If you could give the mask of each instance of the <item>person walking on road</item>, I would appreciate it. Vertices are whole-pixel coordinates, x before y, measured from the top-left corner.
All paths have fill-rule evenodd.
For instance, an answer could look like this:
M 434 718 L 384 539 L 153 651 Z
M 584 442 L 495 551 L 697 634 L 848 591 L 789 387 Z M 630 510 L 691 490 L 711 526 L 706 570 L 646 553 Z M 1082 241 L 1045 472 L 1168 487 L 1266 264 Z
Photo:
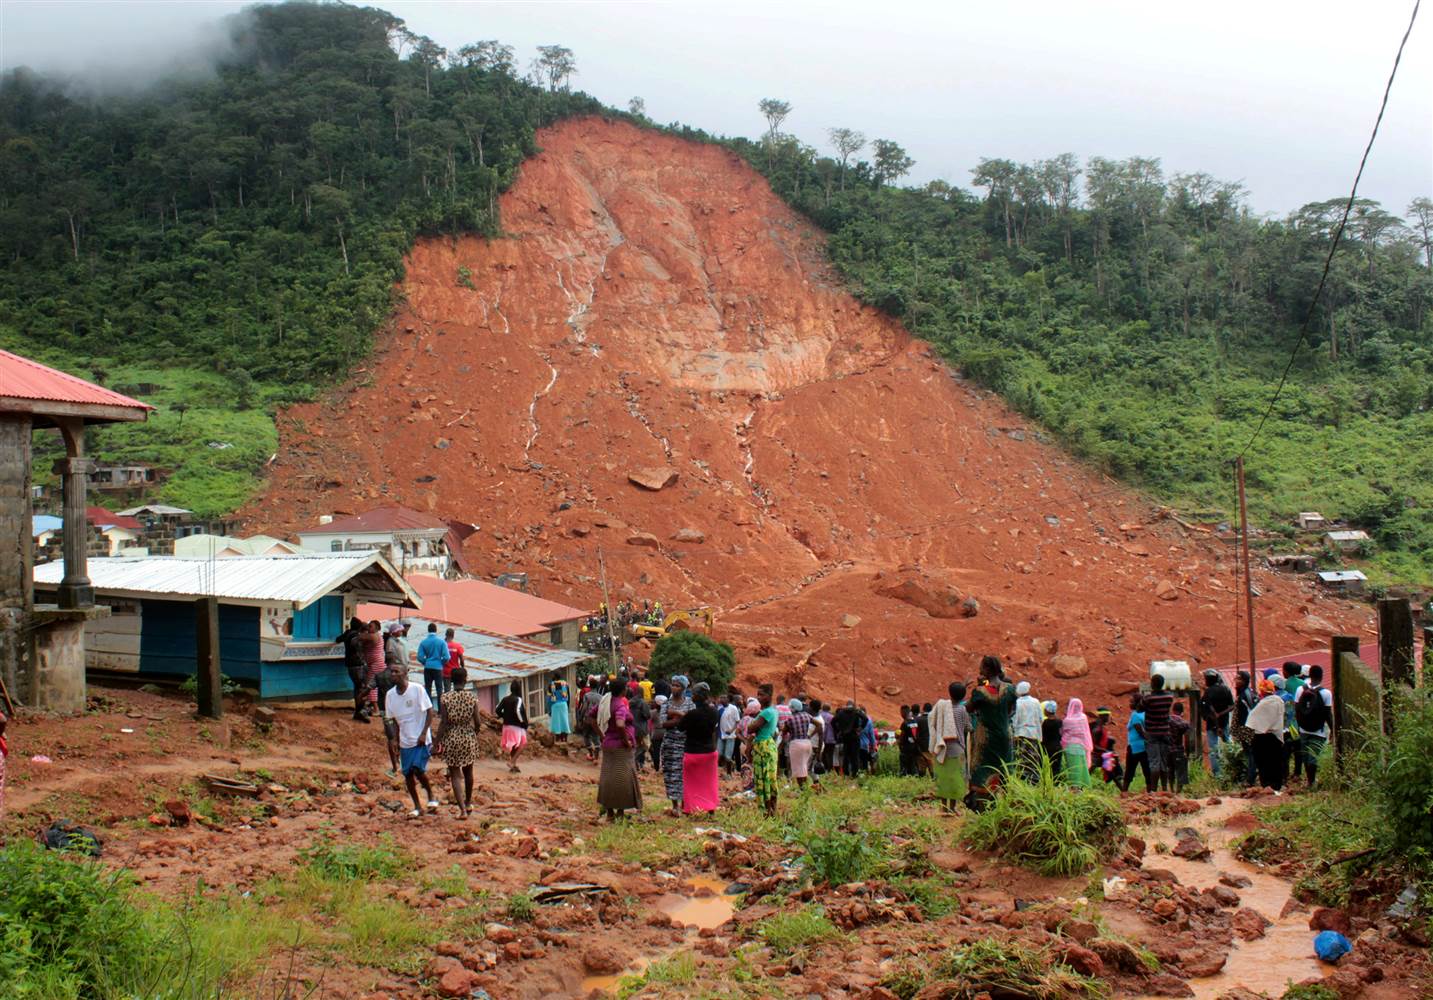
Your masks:
M 472 813 L 471 805 L 474 782 L 474 767 L 478 754 L 478 738 L 481 725 L 481 719 L 476 693 L 467 689 L 467 673 L 464 666 L 455 666 L 450 675 L 451 687 L 441 708 L 441 721 L 436 741 L 438 752 L 443 755 L 453 795 L 454 807 L 458 818 L 467 819 Z
M 509 772 L 519 773 L 518 759 L 522 748 L 527 744 L 528 716 L 521 693 L 522 687 L 520 681 L 512 681 L 509 693 L 498 705 L 496 710 L 502 721 L 500 749 L 509 756 Z
M 444 682 L 445 668 L 451 657 L 447 643 L 437 635 L 437 624 L 429 623 L 427 634 L 420 644 L 417 653 L 418 659 L 423 669 L 424 688 L 435 705 L 441 710 Z
M 435 812 L 439 806 L 426 773 L 431 754 L 432 732 L 435 714 L 432 704 L 425 690 L 409 683 L 406 672 L 400 672 L 393 677 L 394 682 L 386 697 L 386 713 L 396 731 L 400 757 L 400 767 L 414 807 L 409 816 L 417 819 L 423 812 L 423 802 L 419 799 L 418 788 L 420 784 L 426 794 L 428 811 Z

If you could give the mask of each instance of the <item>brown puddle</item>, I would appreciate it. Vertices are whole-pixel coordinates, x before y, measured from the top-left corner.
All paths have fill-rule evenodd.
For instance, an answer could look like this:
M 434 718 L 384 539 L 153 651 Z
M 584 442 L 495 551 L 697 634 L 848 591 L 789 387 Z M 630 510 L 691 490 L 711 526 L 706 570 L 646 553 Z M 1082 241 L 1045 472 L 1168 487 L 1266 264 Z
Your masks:
M 696 889 L 696 894 L 668 893 L 656 898 L 652 906 L 667 915 L 675 925 L 685 928 L 689 932 L 716 928 L 727 922 L 735 912 L 730 896 L 725 895 L 726 883 L 709 875 L 696 875 L 684 879 L 683 883 Z M 581 982 L 579 995 L 585 997 L 596 991 L 606 994 L 615 992 L 624 978 L 639 975 L 654 962 L 663 960 L 681 950 L 681 944 L 653 958 L 639 958 L 630 966 L 618 974 L 586 976 Z
M 1280 918 L 1284 906 L 1291 897 L 1292 884 L 1238 858 L 1228 847 L 1241 833 L 1225 827 L 1226 820 L 1249 807 L 1246 799 L 1228 798 L 1199 812 L 1141 830 L 1152 850 L 1145 858 L 1146 867 L 1170 870 L 1184 885 L 1203 890 L 1216 885 L 1221 874 L 1243 875 L 1253 884 L 1238 890 L 1242 906 L 1252 908 L 1272 922 L 1262 938 L 1247 942 L 1236 935 L 1224 969 L 1216 975 L 1187 981 L 1197 1000 L 1211 1000 L 1236 987 L 1279 997 L 1290 984 L 1331 972 L 1313 954 L 1314 932 L 1308 928 L 1308 912 L 1295 912 Z M 1207 861 L 1191 861 L 1168 854 L 1151 853 L 1157 842 L 1172 847 L 1176 842 L 1175 829 L 1193 826 L 1213 853 Z

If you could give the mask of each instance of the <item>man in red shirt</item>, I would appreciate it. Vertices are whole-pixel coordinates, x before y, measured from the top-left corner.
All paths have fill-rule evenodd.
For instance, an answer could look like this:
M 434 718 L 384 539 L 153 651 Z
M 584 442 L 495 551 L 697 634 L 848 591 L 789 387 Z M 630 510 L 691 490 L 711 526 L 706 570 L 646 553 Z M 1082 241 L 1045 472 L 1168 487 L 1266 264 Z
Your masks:
M 454 628 L 447 628 L 445 635 L 446 643 L 449 653 L 449 659 L 442 669 L 445 686 L 450 685 L 452 669 L 461 666 L 466 669 L 464 658 L 464 647 L 455 640 L 455 632 Z

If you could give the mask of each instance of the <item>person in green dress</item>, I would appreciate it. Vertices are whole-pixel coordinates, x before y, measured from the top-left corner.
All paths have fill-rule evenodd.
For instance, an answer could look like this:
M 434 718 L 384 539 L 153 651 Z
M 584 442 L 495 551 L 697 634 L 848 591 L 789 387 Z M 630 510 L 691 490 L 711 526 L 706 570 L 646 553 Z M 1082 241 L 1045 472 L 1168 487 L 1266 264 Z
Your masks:
M 772 685 L 764 684 L 758 688 L 758 697 L 761 708 L 748 727 L 747 745 L 746 750 L 752 763 L 753 787 L 757 799 L 767 817 L 775 815 L 778 795 L 777 776 L 777 747 L 775 738 L 779 716 L 772 706 Z
M 934 759 L 933 772 L 937 796 L 946 812 L 952 812 L 958 809 L 967 794 L 967 768 L 966 745 L 970 730 L 970 721 L 965 708 L 966 684 L 955 682 L 948 686 L 949 698 L 937 701 L 929 716 L 929 749 Z
M 1014 686 L 1005 679 L 999 657 L 986 655 L 980 664 L 980 679 L 973 687 L 968 700 L 968 710 L 974 718 L 979 738 L 970 782 L 977 791 L 992 791 L 1000 776 L 1013 759 L 1010 719 L 1017 699 Z

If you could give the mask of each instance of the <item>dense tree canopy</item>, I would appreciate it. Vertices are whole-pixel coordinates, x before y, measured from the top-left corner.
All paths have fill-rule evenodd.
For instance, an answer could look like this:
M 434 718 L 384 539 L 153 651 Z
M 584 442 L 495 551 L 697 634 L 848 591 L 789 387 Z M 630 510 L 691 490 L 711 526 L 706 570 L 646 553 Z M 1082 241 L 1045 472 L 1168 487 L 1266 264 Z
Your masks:
M 973 378 L 998 391 L 1084 457 L 1181 505 L 1229 508 L 1228 463 L 1258 424 L 1306 318 L 1311 332 L 1248 464 L 1252 504 L 1266 517 L 1319 508 L 1372 529 L 1386 576 L 1433 581 L 1433 340 L 1427 308 L 1433 295 L 1433 200 L 1420 197 L 1399 214 L 1368 199 L 1356 203 L 1321 300 L 1312 299 L 1344 201 L 1336 196 L 1275 220 L 1254 214 L 1240 186 L 1200 173 L 1167 175 L 1158 159 L 1054 156 L 1028 163 L 988 156 L 972 166 L 969 191 L 945 182 L 898 188 L 914 164 L 901 144 L 842 126 L 827 130 L 833 157 L 782 131 L 793 105 L 773 96 L 759 100 L 760 139 L 719 139 L 676 125 L 676 133 L 729 146 L 766 174 L 777 192 L 830 234 L 829 256 L 862 299 L 897 316 Z M 129 96 L 93 97 L 17 69 L 0 80 L 0 341 L 84 372 L 190 367 L 167 386 L 210 385 L 208 404 L 98 441 L 136 460 L 177 433 L 235 435 L 230 414 L 309 395 L 316 386 L 351 369 L 389 313 L 403 257 L 419 233 L 500 232 L 495 200 L 534 148 L 534 129 L 567 114 L 616 112 L 569 90 L 578 57 L 563 45 L 542 45 L 520 79 L 516 51 L 497 40 L 478 40 L 449 52 L 379 9 L 294 2 L 253 8 L 227 22 L 233 44 L 210 78 L 171 80 Z M 236 502 L 257 480 L 259 449 L 223 449 L 188 461 L 208 510 Z M 649 126 L 639 97 L 628 116 Z

